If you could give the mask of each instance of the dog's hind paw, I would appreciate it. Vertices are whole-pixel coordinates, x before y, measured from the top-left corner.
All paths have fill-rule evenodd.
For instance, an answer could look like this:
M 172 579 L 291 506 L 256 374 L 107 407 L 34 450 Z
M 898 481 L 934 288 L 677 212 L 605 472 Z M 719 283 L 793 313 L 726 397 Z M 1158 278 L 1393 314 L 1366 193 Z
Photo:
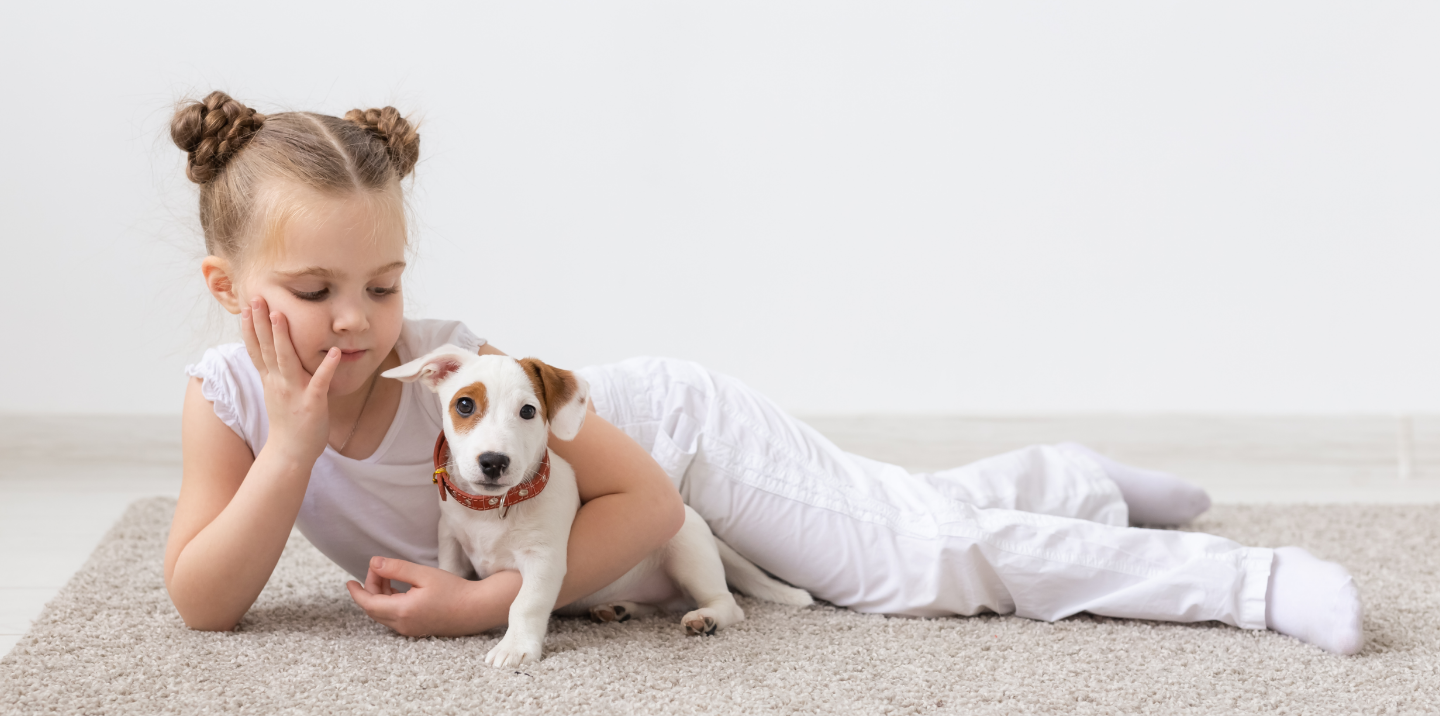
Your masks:
M 655 607 L 627 601 L 618 601 L 590 607 L 591 618 L 599 622 L 626 622 L 633 618 L 649 616 L 657 611 Z
M 627 621 L 632 618 L 632 611 L 628 609 L 624 603 L 615 603 L 594 606 L 590 609 L 590 613 L 593 619 L 600 622 L 622 622 Z
M 707 614 L 708 609 L 699 609 L 686 614 L 682 619 L 687 635 L 713 635 L 718 627 L 718 623 L 714 616 Z

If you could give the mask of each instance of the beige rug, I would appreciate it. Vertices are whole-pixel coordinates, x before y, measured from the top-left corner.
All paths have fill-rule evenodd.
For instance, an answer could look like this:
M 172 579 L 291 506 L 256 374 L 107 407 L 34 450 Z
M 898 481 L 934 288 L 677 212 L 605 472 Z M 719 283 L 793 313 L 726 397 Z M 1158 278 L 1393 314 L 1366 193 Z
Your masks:
M 0 666 L 0 714 L 300 713 L 534 714 L 995 713 L 1438 713 L 1440 701 L 1440 506 L 1218 506 L 1193 527 L 1264 547 L 1296 543 L 1352 568 L 1367 605 L 1367 645 L 1358 657 L 1336 657 L 1276 633 L 1240 630 L 1215 623 L 1182 625 L 1081 616 L 1053 624 L 1000 616 L 922 620 L 863 615 L 824 605 L 797 611 L 743 599 L 749 620 L 715 637 L 685 637 L 674 617 L 601 625 L 570 619 L 554 620 L 542 663 L 509 670 L 491 670 L 481 660 L 498 636 L 409 639 L 369 620 L 344 591 L 345 574 L 294 533 L 268 586 L 235 633 L 200 633 L 187 630 L 169 602 L 162 583 L 162 557 L 174 499 L 152 498 L 134 503 Z

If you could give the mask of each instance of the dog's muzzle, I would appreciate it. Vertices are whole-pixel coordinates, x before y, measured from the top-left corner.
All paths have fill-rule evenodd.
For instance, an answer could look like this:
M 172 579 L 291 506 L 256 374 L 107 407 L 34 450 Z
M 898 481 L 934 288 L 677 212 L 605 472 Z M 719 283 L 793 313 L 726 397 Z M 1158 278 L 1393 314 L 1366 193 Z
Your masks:
M 484 510 L 499 509 L 501 518 L 505 517 L 510 506 L 533 498 L 539 495 L 547 485 L 550 474 L 549 449 L 542 456 L 537 472 L 533 477 L 510 488 L 503 496 L 476 495 L 464 492 L 451 484 L 446 467 L 449 457 L 449 452 L 445 434 L 442 429 L 437 438 L 433 454 L 434 469 L 431 481 L 437 485 L 441 501 L 447 500 L 447 494 L 454 497 L 457 502 L 472 510 Z
M 510 463 L 510 458 L 504 454 L 492 451 L 483 453 L 477 458 L 482 472 L 488 480 L 498 480 L 504 473 Z

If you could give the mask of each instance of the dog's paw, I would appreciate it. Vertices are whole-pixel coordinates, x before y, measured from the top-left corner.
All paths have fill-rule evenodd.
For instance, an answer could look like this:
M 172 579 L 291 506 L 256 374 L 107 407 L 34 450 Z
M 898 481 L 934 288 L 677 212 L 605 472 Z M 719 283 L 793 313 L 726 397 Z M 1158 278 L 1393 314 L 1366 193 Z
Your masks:
M 628 602 L 621 601 L 608 604 L 597 605 L 590 609 L 591 618 L 599 622 L 626 622 L 639 613 L 638 605 Z
M 539 640 L 525 639 L 508 634 L 496 646 L 489 651 L 485 659 L 486 663 L 493 667 L 500 668 L 507 668 L 537 662 L 541 659 L 543 641 Z
M 687 635 L 713 635 L 718 627 L 718 622 L 712 610 L 703 608 L 687 613 L 682 619 L 682 623 L 685 628 Z

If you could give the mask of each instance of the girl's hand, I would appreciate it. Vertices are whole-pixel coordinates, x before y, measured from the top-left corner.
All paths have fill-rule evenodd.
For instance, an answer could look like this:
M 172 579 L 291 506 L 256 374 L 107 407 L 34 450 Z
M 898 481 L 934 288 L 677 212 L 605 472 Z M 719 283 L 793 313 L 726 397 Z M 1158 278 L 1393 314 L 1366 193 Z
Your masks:
M 353 600 L 374 620 L 389 627 L 401 635 L 413 637 L 434 636 L 463 636 L 479 633 L 486 630 L 484 610 L 477 607 L 473 602 L 483 583 L 490 590 L 500 587 L 504 591 L 519 592 L 520 573 L 506 570 L 492 575 L 482 582 L 473 582 L 441 569 L 393 558 L 384 558 L 376 556 L 370 562 L 365 585 L 351 579 L 346 585 Z M 412 588 L 406 592 L 395 592 L 390 582 L 391 578 L 410 584 Z
M 241 312 L 241 328 L 247 352 L 262 378 L 266 409 L 270 425 L 270 442 L 293 459 L 312 465 L 323 452 L 329 438 L 328 409 L 328 390 L 341 354 L 340 348 L 332 347 L 312 377 L 303 366 L 290 341 L 288 323 L 283 314 L 271 311 L 262 297 L 256 297 Z

